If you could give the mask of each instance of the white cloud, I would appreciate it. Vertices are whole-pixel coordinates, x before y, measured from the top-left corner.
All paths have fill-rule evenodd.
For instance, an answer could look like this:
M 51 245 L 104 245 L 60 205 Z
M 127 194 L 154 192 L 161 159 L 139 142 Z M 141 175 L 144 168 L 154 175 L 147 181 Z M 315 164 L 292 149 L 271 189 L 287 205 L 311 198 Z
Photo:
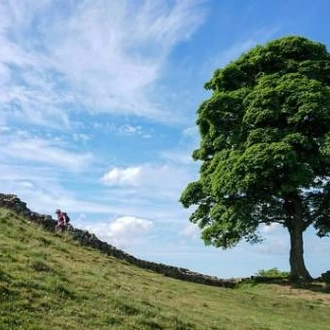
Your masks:
M 141 176 L 141 168 L 139 167 L 130 167 L 122 169 L 118 168 L 114 168 L 107 173 L 102 176 L 101 180 L 102 182 L 107 185 L 129 185 L 136 186 L 139 184 Z
M 182 191 L 189 182 L 193 181 L 194 177 L 193 173 L 183 166 L 176 164 L 164 163 L 166 164 L 143 164 L 135 167 L 119 168 L 115 167 L 108 172 L 104 174 L 101 180 L 105 185 L 117 187 L 127 187 L 129 186 L 135 189 L 131 192 L 140 198 L 156 199 L 166 201 L 173 200 L 177 202 Z
M 131 216 L 123 216 L 125 217 L 120 217 L 113 221 L 109 223 L 101 222 L 86 226 L 86 229 L 96 234 L 100 238 L 119 248 L 125 248 L 132 247 L 144 238 L 149 233 L 153 226 L 152 221 Z

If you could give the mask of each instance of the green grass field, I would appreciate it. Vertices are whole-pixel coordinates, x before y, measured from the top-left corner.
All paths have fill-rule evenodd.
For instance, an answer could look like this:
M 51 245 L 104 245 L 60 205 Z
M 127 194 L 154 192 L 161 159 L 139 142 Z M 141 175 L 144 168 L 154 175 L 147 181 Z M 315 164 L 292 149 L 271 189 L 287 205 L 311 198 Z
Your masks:
M 185 330 L 191 329 L 236 330 L 330 330 L 330 294 L 309 289 L 295 289 L 285 285 L 263 284 L 244 284 L 235 289 L 219 288 L 172 279 L 131 265 L 111 257 L 106 256 L 95 250 L 83 247 L 74 242 L 67 233 L 63 235 L 47 232 L 33 223 L 29 223 L 8 210 L 0 209 L 0 329 L 29 329 L 33 330 L 50 329 L 119 329 L 144 329 L 155 330 L 162 329 Z

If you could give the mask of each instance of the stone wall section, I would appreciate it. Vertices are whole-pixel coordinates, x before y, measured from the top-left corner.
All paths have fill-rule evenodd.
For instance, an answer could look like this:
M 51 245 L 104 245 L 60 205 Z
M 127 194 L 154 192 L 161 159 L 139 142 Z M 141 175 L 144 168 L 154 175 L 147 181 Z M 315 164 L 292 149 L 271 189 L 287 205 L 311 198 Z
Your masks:
M 150 270 L 168 277 L 198 283 L 215 286 L 232 288 L 243 279 L 222 279 L 212 276 L 205 275 L 183 268 L 171 266 L 163 264 L 141 260 L 99 239 L 93 234 L 92 234 L 87 231 L 75 228 L 70 225 L 68 230 L 73 239 L 82 245 L 94 248 L 109 256 L 110 256 L 120 259 L 144 269 Z M 0 207 L 2 207 L 10 210 L 30 221 L 34 222 L 42 226 L 45 230 L 54 232 L 55 230 L 56 221 L 49 215 L 45 215 L 33 212 L 27 207 L 26 203 L 22 202 L 15 194 L 4 194 L 0 193 Z

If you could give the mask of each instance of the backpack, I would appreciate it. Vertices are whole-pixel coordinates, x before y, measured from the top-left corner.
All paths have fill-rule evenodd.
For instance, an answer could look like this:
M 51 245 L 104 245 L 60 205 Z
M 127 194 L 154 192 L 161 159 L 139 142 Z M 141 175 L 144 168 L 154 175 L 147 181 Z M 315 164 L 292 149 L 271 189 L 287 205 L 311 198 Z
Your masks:
M 69 223 L 70 222 L 70 218 L 68 214 L 65 212 L 63 212 L 64 218 L 65 216 L 66 223 Z

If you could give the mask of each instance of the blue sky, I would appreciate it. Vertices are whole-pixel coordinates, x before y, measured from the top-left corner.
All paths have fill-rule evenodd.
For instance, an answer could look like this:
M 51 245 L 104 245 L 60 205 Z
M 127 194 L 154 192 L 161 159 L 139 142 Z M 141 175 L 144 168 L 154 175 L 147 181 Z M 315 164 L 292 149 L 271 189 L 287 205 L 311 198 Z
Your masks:
M 195 271 L 224 278 L 252 275 L 260 269 L 277 268 L 288 271 L 289 242 L 287 233 L 278 226 L 260 227 L 265 239 L 264 244 L 254 245 L 240 244 L 235 248 L 227 251 L 205 246 L 199 237 L 199 230 L 188 221 L 191 210 L 185 210 L 178 201 L 181 193 L 187 184 L 198 177 L 198 165 L 191 160 L 192 151 L 198 147 L 199 138 L 195 120 L 199 104 L 211 95 L 202 88 L 215 71 L 255 45 L 286 35 L 302 35 L 330 46 L 329 22 L 330 2 L 326 0 L 280 0 L 276 1 L 248 0 L 145 0 L 56 0 L 0 0 L 0 192 L 17 194 L 32 210 L 51 215 L 57 207 L 70 213 L 74 227 L 88 229 L 102 239 L 142 259 L 188 268 Z M 328 259 L 330 247 L 330 238 L 318 239 L 311 230 L 305 234 L 305 263 L 314 277 L 329 269 Z

